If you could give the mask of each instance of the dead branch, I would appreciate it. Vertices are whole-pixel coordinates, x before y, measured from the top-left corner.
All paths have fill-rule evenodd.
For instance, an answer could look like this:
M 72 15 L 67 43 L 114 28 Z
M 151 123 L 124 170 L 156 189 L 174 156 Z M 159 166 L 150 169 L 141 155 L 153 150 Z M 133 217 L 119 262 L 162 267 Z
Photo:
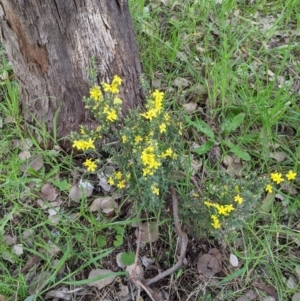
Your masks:
M 180 268 L 183 264 L 184 258 L 185 258 L 188 241 L 188 237 L 186 233 L 182 231 L 180 224 L 179 216 L 178 211 L 178 202 L 175 189 L 172 186 L 170 187 L 173 205 L 173 209 L 174 223 L 176 232 L 181 240 L 181 244 L 180 253 L 177 263 L 169 269 L 148 280 L 144 281 L 141 280 L 136 277 L 135 269 L 137 265 L 137 260 L 140 248 L 140 243 L 141 235 L 138 236 L 136 255 L 136 260 L 132 275 L 130 275 L 133 283 L 147 292 L 152 301 L 164 301 L 161 297 L 148 286 L 163 279 L 167 276 L 173 273 Z M 129 296 L 127 297 L 120 300 L 125 301 L 129 300 L 133 297 Z
M 175 229 L 177 233 L 181 240 L 181 244 L 180 255 L 178 259 L 178 261 L 174 266 L 158 275 L 146 281 L 146 285 L 150 285 L 160 280 L 173 273 L 180 268 L 183 264 L 184 258 L 185 258 L 188 241 L 188 237 L 186 233 L 181 230 L 179 217 L 178 210 L 178 202 L 175 189 L 171 186 L 170 190 L 171 190 L 172 199 L 173 203 L 173 210 Z

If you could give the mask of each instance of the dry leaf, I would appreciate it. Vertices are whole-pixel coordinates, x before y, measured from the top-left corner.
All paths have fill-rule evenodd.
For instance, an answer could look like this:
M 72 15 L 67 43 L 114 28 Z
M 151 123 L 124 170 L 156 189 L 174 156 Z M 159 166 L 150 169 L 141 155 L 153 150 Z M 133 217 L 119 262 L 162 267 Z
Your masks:
M 33 145 L 32 141 L 28 138 L 27 138 L 23 140 L 13 140 L 13 145 L 14 147 L 18 147 L 23 150 L 29 150 Z
M 279 162 L 281 162 L 285 161 L 287 157 L 285 153 L 281 152 L 273 152 L 275 153 L 270 153 L 270 157 L 274 159 Z
M 15 244 L 16 244 L 17 238 L 16 236 L 4 235 L 3 238 L 4 238 L 4 242 L 9 246 L 11 246 Z
M 300 292 L 296 293 L 292 296 L 292 301 L 300 301 Z
M 61 252 L 60 248 L 51 241 L 49 239 L 48 243 L 48 247 L 46 251 L 47 255 L 48 256 L 53 256 L 57 255 Z
M 199 274 L 202 274 L 208 277 L 212 277 L 213 276 L 220 271 L 221 271 L 221 267 L 222 253 L 217 249 L 214 248 L 210 250 L 208 254 L 205 254 L 199 257 L 198 260 L 197 265 L 197 269 Z
M 65 263 L 63 263 L 61 267 L 57 272 L 58 275 L 62 274 L 64 272 L 65 268 Z M 58 259 L 54 259 L 52 263 L 52 267 L 55 268 L 56 268 L 56 267 L 60 262 L 60 260 Z
M 41 273 L 34 276 L 30 281 L 28 288 L 28 290 L 30 294 L 34 294 L 38 292 L 45 284 L 51 276 L 51 274 L 50 272 L 42 271 Z
M 43 199 L 39 199 L 36 201 L 37 203 L 41 208 L 42 209 L 47 209 L 49 207 L 48 203 L 42 200 Z
M 164 5 L 169 6 L 171 5 L 173 0 L 161 0 L 161 1 Z
M 60 222 L 61 218 L 59 215 L 50 215 L 49 214 L 48 219 L 51 224 L 56 225 Z
M 71 293 L 68 292 L 67 288 L 63 288 L 53 291 L 51 291 L 47 292 L 45 297 L 46 301 L 48 299 L 54 298 L 61 299 L 68 301 L 71 300 Z
M 0 301 L 7 301 L 7 300 L 4 296 L 0 294 Z
M 239 263 L 237 256 L 233 254 L 230 254 L 230 264 L 235 267 L 236 267 L 240 264 Z
M 135 265 L 135 263 L 126 267 L 126 271 L 128 272 L 130 276 L 135 276 L 131 274 L 133 273 L 134 271 L 137 277 L 141 279 L 144 275 L 144 271 L 142 267 L 138 264 L 139 265 Z
M 286 283 L 288 288 L 290 289 L 294 289 L 297 285 L 297 279 L 292 275 L 290 275 Z
M 235 300 L 236 301 L 250 301 L 256 299 L 257 295 L 257 294 L 254 290 L 250 290 L 248 291 L 242 296 Z
M 135 234 L 138 239 L 139 235 L 140 230 L 141 232 L 141 243 L 151 243 L 157 241 L 159 237 L 158 226 L 157 222 L 146 222 L 141 224 L 140 224 L 139 228 L 136 229 Z
M 117 198 L 117 196 L 113 197 L 102 197 L 95 199 L 90 207 L 91 212 L 100 211 L 101 211 L 104 213 L 109 215 L 114 212 L 117 207 L 118 209 L 118 205 L 116 201 L 115 202 L 115 198 Z
M 191 103 L 193 102 L 185 104 L 184 103 L 183 107 L 185 111 L 190 113 L 196 111 L 197 107 L 197 104 L 195 103 Z
M 24 151 L 20 152 L 18 156 L 21 160 L 25 160 L 29 158 L 30 156 L 31 158 L 31 154 L 30 151 Z
M 218 259 L 220 263 L 221 263 L 223 256 L 221 252 L 221 251 L 216 248 L 213 248 L 209 250 L 208 254 L 213 255 Z
M 129 290 L 127 286 L 121 284 L 119 287 L 120 289 L 121 290 L 117 293 L 118 297 L 125 297 L 129 295 Z
M 10 124 L 15 122 L 15 119 L 13 117 L 9 116 L 5 118 L 4 119 L 4 123 L 6 124 Z
M 58 207 L 60 206 L 48 209 L 48 212 L 49 216 L 53 216 L 57 215 L 58 211 L 59 213 L 60 207 Z
M 32 229 L 27 229 L 23 231 L 22 235 L 22 239 L 25 240 L 34 235 L 35 233 L 36 232 Z
M 15 262 L 13 255 L 7 251 L 3 251 L 1 257 L 5 260 L 11 262 L 13 265 Z
M 177 77 L 173 82 L 174 85 L 179 88 L 183 88 L 188 86 L 190 85 L 190 81 L 189 81 L 186 79 L 185 78 Z
M 25 173 L 30 167 L 36 171 L 40 170 L 43 166 L 43 157 L 40 155 L 35 155 L 25 160 L 26 162 L 20 166 L 20 170 Z
M 32 248 L 33 246 L 33 241 L 35 233 L 36 232 L 32 229 L 29 229 L 25 230 L 22 234 L 22 239 L 25 246 Z
M 116 276 L 109 276 L 93 282 L 89 283 L 88 286 L 92 286 L 98 288 L 96 289 L 100 290 L 105 287 L 111 283 L 115 280 Z M 93 269 L 89 274 L 88 279 L 94 278 L 94 277 L 102 275 L 104 276 L 108 274 L 113 273 L 111 270 L 105 269 Z
M 146 257 L 148 256 L 144 256 L 140 258 L 142 262 L 143 266 L 147 267 L 146 268 L 154 263 L 154 261 L 150 258 Z
M 297 265 L 295 268 L 295 270 L 298 280 L 300 280 L 300 265 Z
M 116 255 L 116 259 L 117 265 L 121 268 L 125 269 L 126 267 L 126 265 L 122 262 L 121 257 L 123 253 L 119 253 Z
M 24 252 L 23 253 L 23 248 L 22 244 L 17 244 L 13 246 L 13 250 L 15 254 L 15 255 L 19 256 L 23 254 Z
M 258 283 L 254 282 L 253 284 L 252 282 L 252 286 L 254 286 L 256 288 L 260 289 L 264 291 L 270 295 L 275 298 L 276 301 L 280 300 L 278 299 L 278 295 L 275 289 L 272 287 L 268 285 L 266 285 L 262 283 Z
M 80 180 L 78 186 L 80 188 L 83 190 L 83 194 L 85 197 L 89 197 L 92 194 L 94 187 L 90 182 L 86 181 L 84 181 Z
M 234 162 L 230 165 L 229 165 L 226 171 L 227 174 L 232 177 L 239 176 L 240 176 L 243 168 L 243 165 L 240 163 L 234 163 Z
M 51 184 L 50 183 L 46 183 L 41 189 L 41 195 L 42 199 L 46 201 L 50 201 L 50 202 L 55 200 L 58 195 L 58 194 L 55 187 Z
M 228 166 L 232 165 L 233 161 L 233 160 L 232 156 L 228 155 L 226 155 L 223 159 L 223 161 L 222 161 L 224 165 L 224 166 Z
M 85 185 L 87 186 L 81 187 L 80 187 L 76 185 L 72 186 L 70 190 L 69 195 L 70 199 L 76 202 L 78 202 L 84 197 L 88 197 L 92 194 L 93 190 L 93 186 L 90 184 L 92 186 Z

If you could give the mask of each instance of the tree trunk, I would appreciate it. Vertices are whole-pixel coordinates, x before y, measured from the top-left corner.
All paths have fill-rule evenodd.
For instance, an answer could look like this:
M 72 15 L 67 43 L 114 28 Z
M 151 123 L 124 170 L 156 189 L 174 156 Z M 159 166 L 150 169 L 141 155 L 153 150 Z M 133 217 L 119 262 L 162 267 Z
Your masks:
M 53 118 L 59 109 L 57 123 L 57 136 L 60 138 L 68 135 L 70 131 L 78 129 L 79 124 L 89 125 L 93 123 L 88 112 L 85 111 L 82 97 L 88 94 L 88 73 L 86 68 L 90 66 L 91 58 L 95 58 L 99 82 L 112 80 L 113 75 L 119 75 L 123 80 L 120 95 L 124 102 L 123 111 L 124 115 L 131 108 L 141 103 L 143 94 L 140 90 L 140 80 L 141 70 L 138 51 L 127 1 L 122 0 L 0 0 L 0 22 L 2 33 L 2 40 L 19 85 L 22 109 L 26 122 L 36 121 L 45 122 L 49 131 L 53 128 Z

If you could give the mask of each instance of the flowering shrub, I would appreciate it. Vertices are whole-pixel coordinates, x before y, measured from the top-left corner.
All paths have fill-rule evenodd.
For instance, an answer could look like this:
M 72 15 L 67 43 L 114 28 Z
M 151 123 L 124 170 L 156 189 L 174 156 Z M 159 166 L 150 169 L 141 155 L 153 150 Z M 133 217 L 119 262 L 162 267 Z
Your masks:
M 145 203 L 152 206 L 158 205 L 161 197 L 168 188 L 168 179 L 170 174 L 178 165 L 178 156 L 175 146 L 179 146 L 179 137 L 181 133 L 181 124 L 176 122 L 177 118 L 166 112 L 164 104 L 164 93 L 158 90 L 150 94 L 145 105 L 145 110 L 137 109 L 131 111 L 127 117 L 122 120 L 121 111 L 122 101 L 119 95 L 119 88 L 123 80 L 118 76 L 114 76 L 111 83 L 103 83 L 99 86 L 94 84 L 90 89 L 89 96 L 83 99 L 86 108 L 90 110 L 100 125 L 92 131 L 81 125 L 80 133 L 72 133 L 73 148 L 84 152 L 88 157 L 83 165 L 88 172 L 96 173 L 107 163 L 101 154 L 104 151 L 114 169 L 110 174 L 106 174 L 108 184 L 118 190 L 126 190 L 126 194 L 132 197 L 137 197 Z
M 247 217 L 252 213 L 260 209 L 264 192 L 272 193 L 275 190 L 282 187 L 280 186 L 285 182 L 290 182 L 296 179 L 297 173 L 291 170 L 284 175 L 278 172 L 274 172 L 270 174 L 270 178 L 264 177 L 258 177 L 255 175 L 250 175 L 244 178 L 235 179 L 224 175 L 218 176 L 208 184 L 202 192 L 201 196 L 195 195 L 191 195 L 191 202 L 185 204 L 188 214 L 192 216 L 194 211 L 198 216 L 201 211 L 202 212 L 201 221 L 202 223 L 200 228 L 204 227 L 209 222 L 212 227 L 217 230 L 222 228 L 225 232 L 229 232 L 247 221 Z
M 119 95 L 119 89 L 123 80 L 116 74 L 110 83 L 92 84 L 89 93 L 89 97 L 84 97 L 85 107 L 90 110 L 99 124 L 96 128 L 91 130 L 81 125 L 80 133 L 72 133 L 73 148 L 84 152 L 88 158 L 82 163 L 87 172 L 104 174 L 107 182 L 113 189 L 125 192 L 132 199 L 136 199 L 148 207 L 155 207 L 161 204 L 162 197 L 169 187 L 169 178 L 180 166 L 178 151 L 180 144 L 182 132 L 182 126 L 177 116 L 166 111 L 163 92 L 156 90 L 149 94 L 144 109 L 134 109 L 124 119 L 121 115 L 122 100 Z M 264 192 L 272 193 L 274 187 L 272 183 L 279 185 L 286 180 L 290 181 L 294 180 L 297 174 L 291 170 L 284 176 L 278 172 L 271 173 L 270 177 L 271 181 L 263 177 L 252 176 L 236 179 L 222 175 L 217 177 L 207 184 L 200 197 L 189 200 L 182 204 L 183 209 L 188 209 L 189 219 L 195 212 L 207 228 L 207 221 L 215 229 L 231 229 L 239 226 L 254 209 Z M 109 165 L 108 172 L 104 172 L 106 165 Z
M 286 173 L 285 178 L 283 177 L 282 173 L 276 172 L 271 173 L 270 176 L 271 181 L 277 184 L 277 186 L 286 180 L 284 179 L 286 178 L 287 181 L 292 181 L 296 179 L 297 173 L 291 170 L 289 170 L 287 174 Z M 271 193 L 273 192 L 274 188 L 272 184 L 270 183 L 268 183 L 265 187 L 265 191 Z

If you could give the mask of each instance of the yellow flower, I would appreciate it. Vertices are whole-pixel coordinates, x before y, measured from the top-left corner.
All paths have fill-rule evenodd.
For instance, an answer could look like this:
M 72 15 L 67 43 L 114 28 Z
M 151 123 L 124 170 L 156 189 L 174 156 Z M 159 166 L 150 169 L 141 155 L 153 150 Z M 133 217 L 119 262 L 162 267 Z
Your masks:
M 121 137 L 123 143 L 125 143 L 127 140 L 127 136 L 123 135 Z
M 94 144 L 94 140 L 92 140 L 91 137 L 88 141 L 82 140 L 75 140 L 73 143 L 72 147 L 75 148 L 75 147 L 79 150 L 84 150 L 93 149 L 95 148 Z
M 183 127 L 182 128 L 182 123 L 181 122 L 177 125 L 179 125 L 179 131 L 178 132 L 180 136 L 182 135 L 182 131 Z
M 293 170 L 288 170 L 290 171 L 286 174 L 286 178 L 290 181 L 295 179 L 297 175 L 297 173 L 292 171 Z
M 107 83 L 102 83 L 103 89 L 105 92 L 111 92 L 111 85 Z
M 92 88 L 91 86 L 89 93 L 90 91 L 90 98 L 91 98 L 96 101 L 101 100 L 103 96 L 102 97 L 102 93 L 100 87 L 101 86 L 93 86 Z
M 173 156 L 173 150 L 170 148 L 168 148 L 165 152 L 161 154 L 161 156 L 162 158 L 171 157 Z
M 268 184 L 267 184 L 265 188 L 265 191 L 271 193 L 272 193 L 273 189 L 272 185 Z
M 167 113 L 165 113 L 164 116 L 164 120 L 168 123 L 170 120 L 170 115 Z
M 114 99 L 114 105 L 117 105 L 122 104 L 122 100 L 118 97 L 116 96 Z
M 153 118 L 157 117 L 158 111 L 155 109 L 150 109 L 144 113 L 140 114 L 142 116 L 145 118 L 150 120 L 150 122 Z
M 155 109 L 159 112 L 161 111 L 162 107 L 162 102 L 164 95 L 164 93 L 163 92 L 159 92 L 156 88 L 155 92 L 152 93 L 153 98 L 154 96 Z
M 155 152 L 153 146 L 149 146 L 143 150 L 141 156 L 140 156 L 142 163 L 145 167 L 143 170 L 143 176 L 152 175 L 153 175 L 156 170 L 161 166 L 161 163 L 157 160 Z
M 271 176 L 271 180 L 277 184 L 279 184 L 284 181 L 284 180 L 281 173 L 271 173 L 270 178 Z
M 230 212 L 234 210 L 234 208 L 232 204 L 228 205 L 218 205 L 217 203 L 216 208 L 218 212 L 218 214 L 226 216 L 228 216 Z
M 158 195 L 159 195 L 159 187 L 158 189 L 157 184 L 153 184 L 151 187 L 151 189 L 153 193 L 153 194 Z
M 163 123 L 159 126 L 160 132 L 161 133 L 167 132 L 166 131 L 166 125 L 167 124 Z
M 87 169 L 87 171 L 94 172 L 96 170 L 97 166 L 97 165 L 94 160 L 93 162 L 91 159 L 87 159 L 83 164 Z
M 139 142 L 143 141 L 143 138 L 139 135 L 135 136 L 134 139 L 135 143 L 139 143 Z
M 122 179 L 122 173 L 119 171 L 115 173 L 114 176 L 115 179 L 120 180 Z
M 206 205 L 208 207 L 214 206 L 212 205 L 214 204 L 208 201 L 204 201 L 204 205 Z
M 211 215 L 212 223 L 211 225 L 216 229 L 219 229 L 221 226 L 221 224 L 217 216 L 215 215 Z
M 114 181 L 113 177 L 109 177 L 108 180 L 109 185 L 112 185 L 110 186 L 114 185 Z
M 112 110 L 108 110 L 106 113 L 107 115 L 106 119 L 109 121 L 113 122 L 117 120 L 118 118 L 117 113 L 116 115 L 116 110 L 114 109 L 110 109 Z
M 243 199 L 238 193 L 238 195 L 234 197 L 234 201 L 238 203 L 239 205 L 242 204 L 243 200 Z
M 122 80 L 119 76 L 115 75 L 113 79 L 112 84 L 118 86 L 122 84 Z
M 118 94 L 119 92 L 118 86 L 116 84 L 112 84 L 110 88 L 110 92 L 113 94 Z
M 125 180 L 122 180 L 118 182 L 117 185 L 118 188 L 121 189 L 125 188 Z
M 81 135 L 85 135 L 86 133 L 85 134 L 85 130 L 81 125 L 80 129 L 80 133 Z

